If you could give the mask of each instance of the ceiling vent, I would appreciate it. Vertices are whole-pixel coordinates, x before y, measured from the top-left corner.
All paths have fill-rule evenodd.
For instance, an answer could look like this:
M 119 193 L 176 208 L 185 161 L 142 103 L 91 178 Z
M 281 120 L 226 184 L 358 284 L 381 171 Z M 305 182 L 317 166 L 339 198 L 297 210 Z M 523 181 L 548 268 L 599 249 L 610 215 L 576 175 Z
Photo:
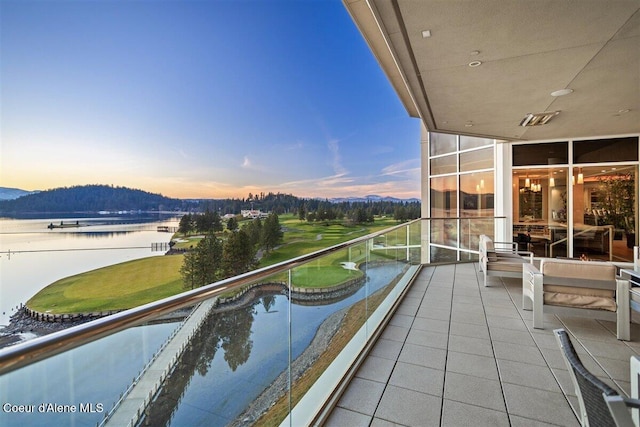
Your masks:
M 526 127 L 527 126 L 532 126 L 543 125 L 547 123 L 554 117 L 560 113 L 560 111 L 554 111 L 552 112 L 534 113 L 530 113 L 525 116 L 524 119 L 520 122 L 520 126 Z

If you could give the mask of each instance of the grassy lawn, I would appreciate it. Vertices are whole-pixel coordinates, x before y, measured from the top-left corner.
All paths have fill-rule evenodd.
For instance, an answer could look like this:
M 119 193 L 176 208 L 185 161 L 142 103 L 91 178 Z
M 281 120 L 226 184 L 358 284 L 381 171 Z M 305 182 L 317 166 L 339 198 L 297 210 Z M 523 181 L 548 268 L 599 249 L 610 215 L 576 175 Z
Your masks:
M 43 289 L 26 303 L 29 308 L 42 312 L 49 311 L 56 314 L 125 309 L 130 308 L 173 295 L 184 291 L 182 280 L 179 271 L 183 258 L 180 254 L 173 256 L 160 256 L 141 259 L 106 267 L 61 279 Z
M 59 314 L 127 309 L 185 291 L 179 271 L 184 256 L 173 255 L 146 258 L 115 265 L 64 278 L 44 288 L 27 302 L 27 306 L 34 310 Z M 283 215 L 278 219 L 285 230 L 283 244 L 260 260 L 260 268 L 319 250 L 396 225 L 392 218 L 376 219 L 374 224 L 348 226 L 338 223 L 307 223 L 292 215 Z M 364 261 L 365 250 L 363 245 L 351 249 L 337 252 L 296 268 L 293 273 L 293 285 L 301 287 L 325 287 L 339 284 L 362 275 L 360 271 L 346 270 L 340 263 L 348 261 L 358 263 Z M 195 246 L 200 237 L 193 236 L 178 244 L 175 248 Z M 393 257 L 394 251 L 390 250 L 388 255 L 380 251 L 371 257 Z M 389 236 L 386 243 L 390 245 L 394 242 L 393 236 Z M 286 281 L 286 273 L 279 278 Z

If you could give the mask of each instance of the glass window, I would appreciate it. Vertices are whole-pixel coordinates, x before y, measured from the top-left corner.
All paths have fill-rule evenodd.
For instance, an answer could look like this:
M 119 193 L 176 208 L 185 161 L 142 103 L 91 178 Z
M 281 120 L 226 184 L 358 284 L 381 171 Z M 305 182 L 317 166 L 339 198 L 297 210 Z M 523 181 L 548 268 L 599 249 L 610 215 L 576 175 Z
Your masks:
M 430 155 L 433 156 L 443 154 L 451 153 L 457 151 L 457 137 L 458 136 L 454 135 L 435 133 L 429 133 L 429 141 Z
M 629 137 L 625 138 L 605 139 L 574 142 L 573 151 L 573 159 L 574 163 L 595 163 L 625 161 L 638 161 L 638 137 Z
M 457 157 L 456 154 L 442 157 L 434 158 L 430 160 L 430 175 L 436 175 L 449 173 L 453 173 L 457 172 Z
M 636 242 L 635 232 L 637 221 L 636 207 L 638 191 L 637 166 L 620 166 L 614 167 L 586 167 L 577 169 L 576 174 L 579 178 L 575 180 L 573 187 L 573 258 L 581 257 L 591 259 L 632 261 L 632 249 Z
M 460 216 L 494 216 L 494 200 L 493 171 L 465 174 L 460 175 Z
M 553 143 L 542 143 L 518 145 L 513 145 L 513 166 L 541 165 L 568 164 L 568 142 L 555 142 Z
M 433 178 L 430 180 L 431 196 L 431 204 L 430 209 L 431 213 L 431 217 L 441 218 L 442 217 L 457 217 L 457 176 L 450 176 Z
M 461 153 L 460 154 L 460 171 L 463 172 L 482 169 L 488 169 L 493 168 L 493 147 L 490 148 Z
M 547 257 L 567 256 L 567 198 L 568 168 L 544 168 L 517 170 L 513 171 L 513 233 L 514 241 L 518 243 L 520 250 L 526 250 L 534 252 L 534 256 Z
M 430 263 L 447 262 L 457 262 L 457 251 L 455 250 L 442 248 L 434 246 L 430 248 Z
M 452 219 L 450 220 L 432 220 L 430 229 L 431 235 L 431 243 L 455 247 L 457 246 L 457 219 Z
M 460 136 L 460 150 L 464 150 L 483 146 L 492 145 L 493 143 L 493 139 L 489 139 L 476 137 L 466 136 Z

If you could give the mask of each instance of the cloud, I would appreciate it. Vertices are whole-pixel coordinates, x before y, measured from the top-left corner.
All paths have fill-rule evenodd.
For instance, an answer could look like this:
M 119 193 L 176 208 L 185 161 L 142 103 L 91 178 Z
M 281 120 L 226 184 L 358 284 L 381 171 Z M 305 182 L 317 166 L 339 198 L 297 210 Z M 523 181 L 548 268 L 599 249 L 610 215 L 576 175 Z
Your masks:
M 336 175 L 343 175 L 349 172 L 345 169 L 342 165 L 339 146 L 339 139 L 330 139 L 327 144 L 327 145 L 332 157 L 331 160 L 331 165 Z
M 387 166 L 382 169 L 380 176 L 389 176 L 406 175 L 413 176 L 415 173 L 420 172 L 420 159 L 417 158 L 404 161 Z
M 249 156 L 245 156 L 242 163 L 241 167 L 246 169 L 251 168 L 252 165 L 250 159 L 247 157 Z

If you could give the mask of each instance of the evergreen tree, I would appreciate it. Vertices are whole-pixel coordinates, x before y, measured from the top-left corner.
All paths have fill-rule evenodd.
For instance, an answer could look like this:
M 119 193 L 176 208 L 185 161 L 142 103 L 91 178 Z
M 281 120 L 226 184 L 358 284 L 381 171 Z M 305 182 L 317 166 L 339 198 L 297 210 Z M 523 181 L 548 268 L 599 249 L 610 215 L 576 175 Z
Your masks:
M 183 279 L 184 285 L 187 288 L 193 289 L 198 286 L 201 281 L 199 277 L 199 272 L 197 260 L 197 253 L 194 249 L 184 254 L 183 262 L 180 269 L 180 273 Z
M 214 232 L 219 232 L 223 231 L 223 226 L 222 219 L 220 215 L 217 211 L 214 211 L 212 215 L 212 228 Z
M 222 260 L 222 267 L 225 277 L 230 277 L 244 273 L 249 271 L 257 266 L 256 255 L 256 248 L 251 244 L 251 240 L 248 234 L 243 228 L 239 230 L 231 233 L 225 242 Z
M 178 231 L 178 232 L 183 234 L 186 235 L 190 234 L 193 230 L 193 218 L 191 214 L 186 214 L 181 217 L 179 224 Z
M 279 221 L 278 215 L 272 212 L 266 219 L 263 227 L 262 234 L 262 246 L 267 252 L 271 250 L 275 247 L 282 242 L 283 234 Z
M 223 243 L 212 233 L 206 236 L 199 242 L 196 248 L 197 257 L 196 258 L 197 267 L 199 271 L 198 276 L 201 286 L 212 283 L 220 279 L 223 251 Z
M 234 231 L 238 229 L 238 221 L 233 217 L 227 221 L 227 229 L 231 231 Z
M 244 228 L 250 237 L 251 243 L 255 248 L 261 243 L 263 228 L 262 222 L 260 218 L 256 218 L 247 224 Z

